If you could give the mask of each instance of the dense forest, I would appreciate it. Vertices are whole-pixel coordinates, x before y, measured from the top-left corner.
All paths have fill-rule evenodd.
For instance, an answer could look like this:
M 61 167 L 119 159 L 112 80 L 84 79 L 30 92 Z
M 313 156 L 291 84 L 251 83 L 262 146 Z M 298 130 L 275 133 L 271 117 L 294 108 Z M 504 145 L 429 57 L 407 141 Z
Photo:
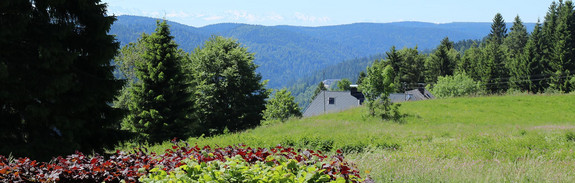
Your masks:
M 572 1 L 552 3 L 542 23 L 536 23 L 533 33 L 529 34 L 526 27 L 517 15 L 514 20 L 513 25 L 508 29 L 501 14 L 496 14 L 491 25 L 491 30 L 487 37 L 480 42 L 461 42 L 462 45 L 473 45 L 466 50 L 467 46 L 456 47 L 446 36 L 431 54 L 419 54 L 416 48 L 404 48 L 398 51 L 393 46 L 386 54 L 386 58 L 375 62 L 368 69 L 367 77 L 371 75 L 384 75 L 393 82 L 387 87 L 392 87 L 394 92 L 400 92 L 407 88 L 412 88 L 424 85 L 431 89 L 441 80 L 450 80 L 454 77 L 462 80 L 471 79 L 470 85 L 478 81 L 484 93 L 497 94 L 513 91 L 528 92 L 528 93 L 569 92 L 575 90 L 575 78 L 572 74 L 575 70 L 575 13 Z M 390 74 L 382 72 L 390 67 Z M 464 85 L 456 82 L 451 85 Z
M 482 39 L 489 31 L 489 23 L 459 23 L 439 24 L 416 22 L 382 23 L 361 23 L 335 26 L 313 27 L 285 26 L 265 26 L 227 23 L 211 25 L 197 28 L 172 22 L 167 22 L 171 27 L 176 42 L 183 50 L 188 52 L 203 44 L 212 35 L 216 35 L 235 38 L 251 52 L 256 53 L 254 62 L 260 66 L 257 71 L 261 73 L 265 81 L 269 80 L 268 87 L 273 88 L 289 87 L 302 77 L 312 75 L 318 71 L 345 61 L 383 53 L 394 45 L 400 48 L 417 46 L 424 51 L 430 51 L 446 36 L 453 40 L 474 39 Z M 156 19 L 134 16 L 119 16 L 117 21 L 113 25 L 110 33 L 115 35 L 122 45 L 135 42 L 142 33 L 150 33 L 154 31 Z M 530 30 L 535 24 L 526 24 Z

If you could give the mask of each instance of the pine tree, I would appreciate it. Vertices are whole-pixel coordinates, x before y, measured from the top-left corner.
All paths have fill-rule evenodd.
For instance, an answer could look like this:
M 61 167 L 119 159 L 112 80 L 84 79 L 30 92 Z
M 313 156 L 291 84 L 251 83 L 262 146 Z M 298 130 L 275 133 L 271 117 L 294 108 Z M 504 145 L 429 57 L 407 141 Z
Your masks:
M 575 30 L 575 19 L 572 1 L 568 1 L 564 4 L 560 3 L 557 10 L 558 12 L 558 19 L 556 20 L 556 24 L 553 42 L 551 62 L 549 64 L 554 74 L 551 80 L 550 86 L 555 89 L 560 91 L 569 92 L 570 88 L 568 80 L 571 76 L 570 72 L 575 70 L 575 34 L 571 31 Z
M 189 72 L 194 74 L 195 90 L 195 105 L 198 111 L 198 117 L 202 126 L 202 133 L 209 135 L 222 133 L 227 129 L 233 132 L 255 127 L 260 124 L 262 117 L 262 112 L 265 108 L 266 100 L 270 92 L 265 87 L 266 81 L 262 82 L 262 76 L 256 72 L 257 65 L 253 62 L 254 58 L 254 54 L 249 52 L 234 40 L 218 36 L 216 37 L 211 37 L 201 48 L 197 48 L 191 56 L 193 66 L 189 68 Z
M 196 124 L 187 115 L 192 113 L 192 104 L 190 101 L 190 95 L 186 78 L 182 70 L 182 57 L 178 50 L 178 45 L 174 42 L 167 24 L 165 20 L 163 22 L 157 21 L 157 27 L 155 32 L 148 36 L 143 36 L 143 43 L 146 47 L 141 61 L 135 63 L 136 71 L 136 75 L 139 81 L 131 88 L 131 102 L 129 106 L 130 113 L 123 123 L 123 127 L 138 134 L 140 139 L 151 142 L 157 142 L 170 139 L 175 137 L 184 138 L 193 135 L 193 130 L 197 129 Z
M 543 92 L 548 86 L 546 79 L 545 79 L 548 74 L 548 70 L 547 62 L 543 59 L 544 55 L 547 45 L 544 41 L 543 34 L 541 26 L 538 21 L 535 27 L 527 42 L 523 53 L 520 57 L 519 64 L 522 68 L 526 68 L 526 70 L 516 70 L 515 75 L 523 77 L 516 77 L 516 82 L 519 89 L 524 90 L 530 91 L 536 93 Z
M 419 53 L 418 48 L 416 47 L 414 48 L 405 48 L 399 51 L 400 57 L 403 59 L 402 66 L 400 69 L 400 82 L 405 83 L 414 88 L 419 83 L 425 82 L 425 74 L 424 76 L 425 68 L 425 55 Z
M 404 62 L 403 58 L 401 56 L 394 46 L 389 50 L 391 51 L 386 52 L 386 61 L 385 59 L 386 64 L 390 65 L 393 70 L 394 75 L 393 76 L 392 80 L 395 86 L 394 91 L 400 92 L 399 91 L 401 90 L 399 82 L 400 84 L 400 79 L 404 73 L 401 72 Z
M 508 83 L 509 73 L 506 67 L 506 61 L 505 52 L 502 46 L 494 42 L 490 42 L 482 49 L 482 55 L 479 68 L 481 73 L 481 81 L 485 84 L 487 89 L 492 93 L 500 93 L 508 90 Z
M 479 68 L 481 77 L 481 81 L 485 84 L 487 89 L 492 93 L 499 93 L 507 90 L 509 85 L 508 83 L 509 77 L 509 72 L 506 67 L 507 65 L 507 60 L 505 56 L 505 50 L 503 46 L 503 42 L 507 36 L 507 31 L 505 22 L 500 13 L 497 13 L 494 18 L 491 27 L 491 32 L 488 36 L 486 44 L 482 48 L 482 56 L 479 62 Z
M 525 79 L 529 74 L 528 68 L 528 64 L 521 61 L 525 61 L 519 58 L 522 53 L 526 43 L 528 39 L 528 35 L 526 29 L 518 15 L 516 17 L 513 25 L 510 29 L 511 31 L 506 39 L 505 38 L 504 45 L 506 46 L 508 53 L 508 62 L 506 66 L 509 71 L 510 78 L 509 83 L 510 87 L 522 90 L 526 90 L 530 83 Z
M 481 79 L 480 65 L 479 63 L 481 60 L 482 55 L 483 57 L 482 51 L 478 46 L 476 42 L 475 44 L 465 51 L 463 56 L 460 61 L 457 65 L 457 69 L 456 73 L 465 73 L 474 80 L 476 81 L 480 81 Z
M 123 115 L 121 111 L 113 108 L 109 105 L 122 86 L 123 82 L 115 79 L 110 61 L 117 52 L 118 44 L 108 32 L 115 18 L 106 15 L 106 5 L 97 0 L 75 1 L 71 0 L 51 1 L 38 1 L 4 0 L 0 5 L 0 96 L 0 155 L 28 156 L 34 159 L 46 160 L 53 156 L 68 154 L 77 150 L 85 152 L 102 152 L 104 147 L 112 148 L 117 141 L 120 134 L 118 121 Z
M 434 53 L 430 55 L 426 61 L 425 66 L 427 72 L 426 75 L 426 82 L 431 83 L 436 82 L 438 77 L 441 76 L 453 75 L 456 66 L 459 59 L 459 53 L 453 49 L 453 43 L 447 37 L 442 40 L 440 45 L 437 48 Z
M 526 28 L 518 15 L 517 17 L 516 15 L 513 25 L 510 29 L 511 31 L 505 39 L 504 44 L 507 48 L 509 52 L 510 59 L 514 59 L 518 57 L 522 52 L 524 47 L 528 40 L 528 34 Z
M 493 19 L 493 22 L 491 26 L 491 31 L 489 35 L 488 36 L 488 40 L 495 43 L 496 44 L 501 45 L 506 37 L 507 35 L 507 30 L 506 26 L 505 21 L 500 13 L 497 13 Z

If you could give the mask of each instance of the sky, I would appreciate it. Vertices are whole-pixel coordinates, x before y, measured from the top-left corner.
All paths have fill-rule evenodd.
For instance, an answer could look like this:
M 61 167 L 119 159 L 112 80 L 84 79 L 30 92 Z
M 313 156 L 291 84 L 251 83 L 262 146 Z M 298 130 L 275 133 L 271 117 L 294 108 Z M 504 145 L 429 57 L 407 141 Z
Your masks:
M 417 21 L 435 23 L 468 22 L 491 22 L 496 13 L 501 13 L 507 22 L 512 22 L 518 14 L 523 22 L 535 23 L 538 19 L 543 20 L 549 6 L 554 0 L 425 0 L 292 0 L 285 1 L 271 0 L 156 0 L 102 0 L 102 2 L 108 3 L 108 15 L 134 15 L 158 18 L 162 18 L 184 24 L 197 27 L 220 23 L 241 23 L 261 25 L 281 25 L 314 26 L 339 25 L 362 22 L 379 23 L 410 21 Z

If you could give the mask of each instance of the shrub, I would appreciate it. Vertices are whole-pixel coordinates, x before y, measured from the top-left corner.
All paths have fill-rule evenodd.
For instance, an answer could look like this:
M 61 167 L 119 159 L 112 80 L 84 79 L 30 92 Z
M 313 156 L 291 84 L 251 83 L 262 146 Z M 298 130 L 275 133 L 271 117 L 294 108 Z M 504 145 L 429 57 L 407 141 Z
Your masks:
M 483 94 L 483 89 L 480 83 L 475 81 L 464 73 L 459 73 L 452 76 L 440 76 L 436 84 L 431 88 L 428 84 L 428 90 L 430 90 L 432 94 L 439 98 L 457 97 L 464 96 L 468 96 L 476 94 Z
M 212 176 L 212 180 L 230 180 L 234 179 L 253 180 L 275 180 L 283 177 L 277 177 L 274 173 L 289 173 L 288 180 L 308 180 L 312 182 L 338 180 L 350 182 L 360 182 L 361 180 L 358 169 L 345 161 L 340 151 L 333 158 L 322 155 L 320 151 L 306 150 L 299 150 L 278 146 L 274 148 L 252 148 L 244 146 L 230 146 L 221 148 L 180 146 L 175 144 L 171 149 L 167 149 L 164 154 L 148 153 L 146 149 L 136 149 L 132 154 L 118 151 L 108 159 L 98 155 L 91 157 L 86 156 L 79 152 L 65 157 L 58 157 L 49 162 L 38 162 L 25 157 L 12 160 L 0 155 L 0 180 L 8 182 L 123 182 L 149 181 L 159 179 L 167 181 L 184 177 L 195 178 L 200 175 L 208 180 L 207 176 Z M 264 174 L 256 174 L 258 170 L 262 170 Z

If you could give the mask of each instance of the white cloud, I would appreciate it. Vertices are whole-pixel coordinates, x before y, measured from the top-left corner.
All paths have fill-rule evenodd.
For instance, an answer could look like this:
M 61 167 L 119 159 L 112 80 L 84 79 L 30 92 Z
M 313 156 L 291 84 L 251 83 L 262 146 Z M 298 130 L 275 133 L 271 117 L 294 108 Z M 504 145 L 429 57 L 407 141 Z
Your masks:
M 247 11 L 237 10 L 231 10 L 226 12 L 232 16 L 230 18 L 233 20 L 244 20 L 250 22 L 262 21 L 260 20 L 263 19 L 253 14 L 248 13 Z
M 221 20 L 225 18 L 224 16 L 207 16 L 209 17 L 205 17 L 201 19 L 208 21 L 212 21 Z
M 191 15 L 187 13 L 181 11 L 179 12 L 171 12 L 166 14 L 165 16 L 168 18 L 186 18 L 191 17 Z
M 297 12 L 294 14 L 296 19 L 299 20 L 306 22 L 315 23 L 325 23 L 331 20 L 330 19 L 330 18 L 325 16 L 323 17 L 319 17 L 307 15 L 299 12 Z

